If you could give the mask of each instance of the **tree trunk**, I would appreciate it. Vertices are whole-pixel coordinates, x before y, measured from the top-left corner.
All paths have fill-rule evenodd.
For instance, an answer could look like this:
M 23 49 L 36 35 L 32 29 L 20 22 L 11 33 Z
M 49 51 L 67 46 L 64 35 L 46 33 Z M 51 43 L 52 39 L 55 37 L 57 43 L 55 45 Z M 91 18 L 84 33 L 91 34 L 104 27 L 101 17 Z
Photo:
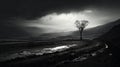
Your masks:
M 83 40 L 82 33 L 83 33 L 83 29 L 79 29 L 80 37 L 80 41 Z

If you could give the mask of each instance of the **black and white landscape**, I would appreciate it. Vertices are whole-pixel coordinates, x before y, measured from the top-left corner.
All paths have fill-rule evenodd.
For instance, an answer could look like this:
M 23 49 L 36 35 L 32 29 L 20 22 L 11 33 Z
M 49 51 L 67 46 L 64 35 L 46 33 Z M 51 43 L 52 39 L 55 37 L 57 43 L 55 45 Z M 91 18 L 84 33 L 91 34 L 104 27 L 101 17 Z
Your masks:
M 119 43 L 120 45 L 120 10 L 119 5 L 120 7 L 120 1 L 118 0 L 76 0 L 72 1 L 68 0 L 19 0 L 21 1 L 15 0 L 8 0 L 6 1 L 1 1 L 0 4 L 0 9 L 1 7 L 0 14 L 0 67 L 119 67 L 120 65 L 120 53 L 119 55 L 120 48 Z M 78 23 L 78 27 L 75 23 L 76 22 L 81 22 L 80 24 L 83 22 L 88 22 L 85 27 L 79 27 L 79 23 Z M 81 30 L 83 31 L 81 34 Z

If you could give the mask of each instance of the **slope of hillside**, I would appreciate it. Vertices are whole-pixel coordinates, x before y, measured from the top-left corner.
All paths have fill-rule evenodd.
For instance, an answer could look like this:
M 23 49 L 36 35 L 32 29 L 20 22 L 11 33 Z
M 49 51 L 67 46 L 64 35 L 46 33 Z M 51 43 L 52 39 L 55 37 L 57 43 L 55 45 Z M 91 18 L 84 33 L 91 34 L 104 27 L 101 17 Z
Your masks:
M 99 37 L 97 39 L 105 41 L 107 41 L 111 44 L 117 45 L 120 44 L 120 40 L 119 42 L 120 36 L 120 24 L 116 25 L 107 32 Z M 120 19 L 119 21 L 114 22 L 117 23 L 115 22 L 120 23 Z
M 117 25 L 120 24 L 120 19 L 116 21 L 113 22 L 111 22 L 104 25 L 101 25 L 101 26 L 97 26 L 98 27 L 91 28 L 84 31 L 83 31 L 83 36 L 85 39 L 94 39 L 94 38 L 98 38 L 100 36 L 106 33 L 106 32 L 108 32 L 111 28 Z M 69 32 L 70 34 L 66 35 L 63 34 L 54 39 L 78 39 L 79 38 L 79 31 L 72 31 L 72 32 Z M 68 32 L 67 33 L 68 33 Z
M 101 40 L 107 43 L 110 47 L 110 51 L 113 55 L 112 58 L 113 56 L 112 60 L 113 58 L 113 64 L 118 67 L 120 67 L 120 51 L 119 53 L 120 49 L 120 24 L 118 25 L 115 26 L 111 29 L 109 29 L 111 30 L 101 36 L 96 39 Z M 120 23 L 120 21 L 118 22 Z

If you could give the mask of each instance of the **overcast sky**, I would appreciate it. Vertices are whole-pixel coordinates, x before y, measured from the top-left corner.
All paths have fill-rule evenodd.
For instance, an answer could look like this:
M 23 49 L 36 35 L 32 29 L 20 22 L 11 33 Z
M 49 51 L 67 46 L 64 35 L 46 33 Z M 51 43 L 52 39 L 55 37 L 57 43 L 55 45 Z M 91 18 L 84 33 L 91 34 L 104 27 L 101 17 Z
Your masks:
M 27 36 L 25 35 L 34 36 L 38 36 L 41 34 L 46 33 L 63 32 L 68 31 L 72 31 L 76 30 L 75 26 L 74 25 L 75 20 L 80 19 L 87 20 L 90 22 L 87 28 L 89 28 L 104 24 L 108 23 L 109 22 L 114 21 L 120 18 L 120 7 L 119 9 L 120 4 L 119 0 L 72 0 L 74 1 L 66 0 L 18 0 L 3 0 L 0 4 L 1 11 L 0 12 L 0 23 L 1 21 L 0 28 L 0 37 L 4 37 L 21 36 Z

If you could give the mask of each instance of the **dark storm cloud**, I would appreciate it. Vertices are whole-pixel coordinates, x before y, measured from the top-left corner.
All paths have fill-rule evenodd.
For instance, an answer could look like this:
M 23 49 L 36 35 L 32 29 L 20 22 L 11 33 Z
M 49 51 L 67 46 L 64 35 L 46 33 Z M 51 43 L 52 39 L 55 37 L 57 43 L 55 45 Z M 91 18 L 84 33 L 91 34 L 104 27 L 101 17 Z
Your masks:
M 105 7 L 103 6 L 117 7 L 119 6 L 119 2 L 115 0 L 3 0 L 0 5 L 1 5 L 1 9 L 0 14 L 1 19 L 4 19 L 14 17 L 20 17 L 28 19 L 33 19 L 37 17 L 39 17 L 46 14 L 47 13 L 54 11 L 60 12 L 63 11 L 61 12 L 66 11 L 73 10 L 84 9 L 84 7 L 89 6 L 98 6 Z
M 106 0 L 98 0 L 100 1 L 96 0 L 73 0 L 75 1 L 71 0 L 36 0 L 38 1 L 30 0 L 26 0 L 28 1 L 18 2 L 19 4 L 17 8 L 16 7 L 17 12 L 17 16 L 24 17 L 29 19 L 30 17 L 30 19 L 38 17 L 47 14 L 45 13 L 53 12 L 55 11 L 59 13 L 59 12 L 68 11 L 69 13 L 69 10 L 83 10 L 85 7 L 90 6 L 99 6 L 103 7 L 107 6 L 114 7 L 114 6 L 116 7 L 118 6 L 118 2 L 110 0 L 104 1 Z

